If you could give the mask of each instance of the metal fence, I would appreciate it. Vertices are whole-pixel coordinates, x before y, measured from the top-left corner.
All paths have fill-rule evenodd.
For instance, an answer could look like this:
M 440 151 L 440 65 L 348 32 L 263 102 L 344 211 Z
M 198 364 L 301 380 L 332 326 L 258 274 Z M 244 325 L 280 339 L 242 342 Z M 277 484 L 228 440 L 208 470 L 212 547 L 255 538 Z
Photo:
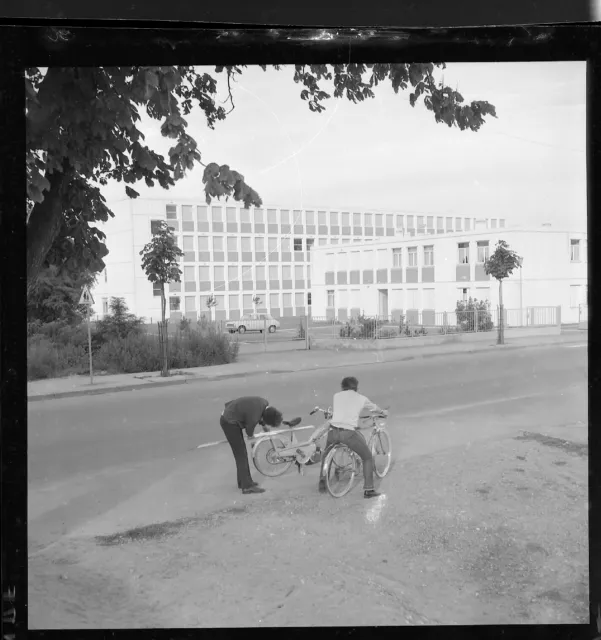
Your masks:
M 403 315 L 389 316 L 361 316 L 342 321 L 337 318 L 316 317 L 311 318 L 309 331 L 312 338 L 373 339 L 386 339 L 460 333 L 487 332 L 496 330 L 499 325 L 500 309 L 460 310 L 447 312 L 408 310 Z M 504 326 L 508 328 L 543 326 L 555 326 L 559 324 L 560 316 L 557 307 L 530 307 L 523 309 L 504 309 Z

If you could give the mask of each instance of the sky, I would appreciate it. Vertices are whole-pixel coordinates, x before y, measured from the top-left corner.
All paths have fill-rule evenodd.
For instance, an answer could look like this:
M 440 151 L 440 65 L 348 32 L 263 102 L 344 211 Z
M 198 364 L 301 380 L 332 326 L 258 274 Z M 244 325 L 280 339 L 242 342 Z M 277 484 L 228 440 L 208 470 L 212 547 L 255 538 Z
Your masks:
M 549 222 L 556 228 L 586 228 L 586 99 L 585 62 L 524 62 L 516 63 L 450 63 L 436 74 L 462 94 L 466 102 L 485 99 L 496 106 L 497 119 L 489 117 L 478 133 L 436 123 L 433 115 L 420 103 L 411 108 L 407 92 L 395 95 L 390 86 L 375 87 L 375 98 L 358 104 L 332 97 L 321 114 L 312 113 L 300 96 L 301 86 L 293 82 L 293 68 L 287 65 L 279 71 L 248 66 L 233 88 L 235 109 L 211 131 L 199 109 L 188 116 L 190 134 L 197 140 L 203 163 L 227 164 L 244 175 L 247 182 L 261 195 L 264 206 L 408 213 L 507 218 L 508 224 L 539 225 Z M 205 200 L 200 165 L 168 191 L 140 183 L 135 187 L 144 198 Z M 160 137 L 160 123 L 145 116 L 141 127 L 150 146 L 165 155 L 174 142 Z M 112 184 L 102 190 L 109 201 L 124 198 L 124 185 Z

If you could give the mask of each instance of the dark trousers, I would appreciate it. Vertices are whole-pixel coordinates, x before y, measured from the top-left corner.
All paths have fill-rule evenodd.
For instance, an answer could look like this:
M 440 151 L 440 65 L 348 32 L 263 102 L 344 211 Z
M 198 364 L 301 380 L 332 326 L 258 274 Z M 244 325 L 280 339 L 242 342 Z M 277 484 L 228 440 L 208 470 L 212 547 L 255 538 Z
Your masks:
M 240 424 L 236 422 L 226 421 L 222 415 L 220 421 L 220 425 L 231 447 L 235 460 L 237 471 L 237 482 L 240 489 L 251 488 L 253 480 L 251 476 L 246 445 Z
M 332 446 L 339 443 L 347 446 L 361 457 L 363 463 L 364 485 L 364 490 L 372 490 L 374 487 L 373 472 L 374 464 L 371 452 L 363 435 L 358 431 L 352 431 L 348 429 L 341 429 L 331 426 L 329 430 L 326 446 L 326 452 Z M 324 468 L 322 464 L 320 481 L 324 480 Z M 324 461 L 326 456 L 324 451 Z

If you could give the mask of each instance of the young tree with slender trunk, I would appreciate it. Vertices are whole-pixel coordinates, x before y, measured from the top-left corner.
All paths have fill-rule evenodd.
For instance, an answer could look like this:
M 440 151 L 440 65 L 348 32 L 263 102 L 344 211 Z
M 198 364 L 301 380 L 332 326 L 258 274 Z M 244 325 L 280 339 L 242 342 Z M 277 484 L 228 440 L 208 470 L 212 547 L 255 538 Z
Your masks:
M 159 326 L 159 332 L 162 360 L 161 376 L 165 377 L 169 376 L 168 357 L 168 336 L 166 316 L 166 306 L 165 285 L 170 282 L 180 282 L 181 270 L 178 263 L 184 252 L 178 247 L 172 230 L 165 221 L 161 221 L 153 235 L 151 242 L 145 245 L 140 254 L 142 258 L 142 267 L 151 283 L 160 285 L 161 299 L 161 322 Z
M 498 280 L 499 284 L 499 305 L 500 309 L 498 335 L 498 344 L 504 344 L 504 316 L 503 293 L 502 285 L 504 279 L 511 275 L 516 268 L 521 268 L 523 260 L 516 252 L 510 249 L 508 244 L 502 240 L 498 240 L 494 253 L 485 261 L 484 266 L 485 273 Z

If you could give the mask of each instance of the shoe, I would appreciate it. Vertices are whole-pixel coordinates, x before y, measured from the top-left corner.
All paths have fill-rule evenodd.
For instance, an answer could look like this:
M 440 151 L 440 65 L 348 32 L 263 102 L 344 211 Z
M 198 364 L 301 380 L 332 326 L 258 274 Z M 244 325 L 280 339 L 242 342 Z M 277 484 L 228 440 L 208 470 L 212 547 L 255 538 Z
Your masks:
M 364 498 L 371 498 L 379 496 L 381 493 L 376 491 L 375 489 L 370 489 L 372 490 L 365 490 L 364 493 Z
M 251 481 L 250 486 L 258 486 L 258 483 L 254 481 Z M 240 484 L 238 484 L 238 488 L 240 489 L 242 488 Z
M 266 490 L 262 488 L 257 485 L 251 485 L 250 487 L 243 489 L 242 488 L 242 493 L 245 494 L 258 493 L 262 493 Z

